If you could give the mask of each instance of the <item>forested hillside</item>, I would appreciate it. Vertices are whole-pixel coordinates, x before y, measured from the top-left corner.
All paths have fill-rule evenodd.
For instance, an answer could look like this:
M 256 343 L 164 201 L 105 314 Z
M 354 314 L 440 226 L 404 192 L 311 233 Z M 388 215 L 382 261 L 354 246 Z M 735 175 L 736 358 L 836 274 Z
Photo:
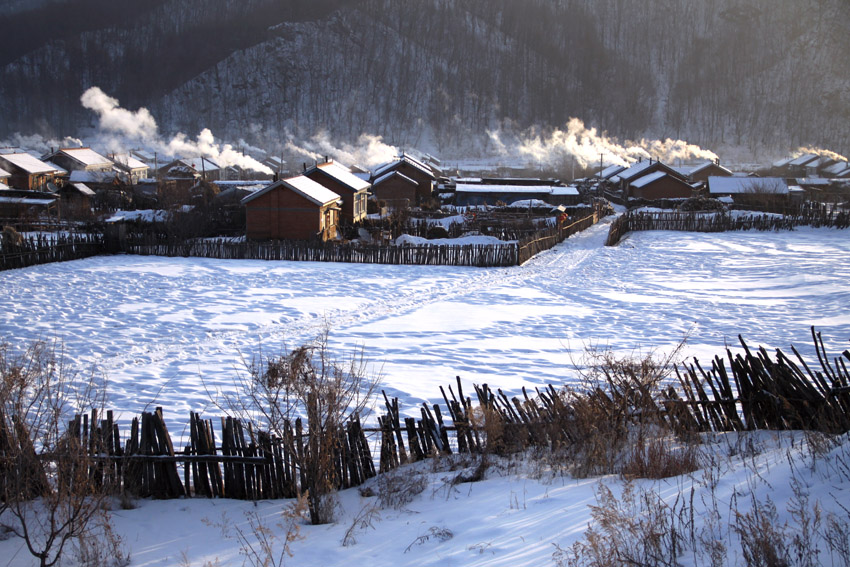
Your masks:
M 850 7 L 846 0 L 657 0 L 639 3 L 605 0 L 325 0 L 320 2 L 265 0 L 78 0 L 46 2 L 0 18 L 0 137 L 16 131 L 67 135 L 92 122 L 91 114 L 79 104 L 80 94 L 96 84 L 129 108 L 148 106 L 163 130 L 212 128 L 215 134 L 269 145 L 287 136 L 308 137 L 322 131 L 341 139 L 353 139 L 363 133 L 382 135 L 389 143 L 433 146 L 439 150 L 469 147 L 470 139 L 485 140 L 487 130 L 514 132 L 561 127 L 573 116 L 622 138 L 680 137 L 705 146 L 727 145 L 784 150 L 801 145 L 818 145 L 846 152 L 850 147 Z

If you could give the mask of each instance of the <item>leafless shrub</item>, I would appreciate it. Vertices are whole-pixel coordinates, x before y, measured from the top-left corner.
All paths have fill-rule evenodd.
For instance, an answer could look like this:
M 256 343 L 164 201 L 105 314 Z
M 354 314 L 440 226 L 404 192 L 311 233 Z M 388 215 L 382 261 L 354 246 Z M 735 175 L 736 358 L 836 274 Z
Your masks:
M 87 530 L 76 540 L 75 555 L 79 564 L 89 567 L 127 567 L 131 562 L 130 553 L 126 550 L 122 538 L 112 530 L 109 514 L 103 513 L 97 520 L 91 530 Z
M 379 507 L 372 504 L 366 504 L 353 519 L 343 538 L 342 543 L 343 547 L 348 547 L 357 543 L 356 538 L 357 533 L 368 528 L 374 529 L 373 522 L 380 519 Z
M 282 567 L 288 558 L 292 557 L 291 545 L 302 538 L 300 531 L 300 525 L 307 513 L 307 503 L 305 499 L 301 498 L 296 500 L 282 512 L 280 520 L 275 527 L 269 526 L 257 511 L 251 510 L 244 512 L 247 528 L 237 523 L 231 524 L 224 519 L 221 524 L 214 524 L 221 528 L 228 536 L 234 538 L 240 546 L 240 553 L 247 564 L 253 567 Z M 274 527 L 279 530 L 280 534 L 276 533 Z
M 675 566 L 684 548 L 688 531 L 687 516 L 678 502 L 671 506 L 666 503 L 654 492 L 637 490 L 633 484 L 626 483 L 621 497 L 617 498 L 606 486 L 600 484 L 597 493 L 597 505 L 591 507 L 591 513 L 594 523 L 585 533 L 585 537 L 566 550 L 557 546 L 552 558 L 559 566 L 580 567 L 611 567 L 623 565 L 646 565 Z
M 795 476 L 791 478 L 792 496 L 787 508 L 795 524 L 791 541 L 791 547 L 794 557 L 794 564 L 803 567 L 815 567 L 821 564 L 818 559 L 820 551 L 817 540 L 821 531 L 822 517 L 821 506 L 817 503 L 810 505 L 809 496 L 804 486 Z
M 405 467 L 379 476 L 377 480 L 378 498 L 379 506 L 383 509 L 391 508 L 398 510 L 402 509 L 418 495 L 424 491 L 428 483 L 426 475 L 420 470 L 412 467 Z
M 828 514 L 826 520 L 826 526 L 823 532 L 823 538 L 829 549 L 832 555 L 837 555 L 842 565 L 850 565 L 850 525 L 845 518 L 841 518 L 834 514 Z
M 683 342 L 671 353 L 658 360 L 652 353 L 646 355 L 616 356 L 612 351 L 587 348 L 584 361 L 576 365 L 581 381 L 580 388 L 566 389 L 558 401 L 559 417 L 556 424 L 563 438 L 562 446 L 555 446 L 556 454 L 572 461 L 571 473 L 578 477 L 619 472 L 627 458 L 633 461 L 632 474 L 647 466 L 661 466 L 660 462 L 646 462 L 650 458 L 666 458 L 671 466 L 681 456 L 676 454 L 661 455 L 658 444 L 649 441 L 654 437 L 672 434 L 658 402 L 664 383 L 669 377 Z
M 699 455 L 697 447 L 692 444 L 682 444 L 678 445 L 669 437 L 655 436 L 647 439 L 642 437 L 631 447 L 622 471 L 623 475 L 629 478 L 638 478 L 661 479 L 690 473 L 699 469 Z
M 426 533 L 418 537 L 405 549 L 404 553 L 409 552 L 414 546 L 421 545 L 429 541 L 436 541 L 440 543 L 447 541 L 453 538 L 454 534 L 450 529 L 436 526 L 432 526 Z
M 328 331 L 326 328 L 312 341 L 280 356 L 262 357 L 248 365 L 249 373 L 237 378 L 238 398 L 224 396 L 223 410 L 259 424 L 280 438 L 295 443 L 291 435 L 287 435 L 288 425 L 298 417 L 306 420 L 306 442 L 304 448 L 293 446 L 289 447 L 303 473 L 306 485 L 300 488 L 308 497 L 311 524 L 331 523 L 336 507 L 335 491 L 338 484 L 335 462 L 340 431 L 349 419 L 367 415 L 380 379 L 369 374 L 362 349 L 346 360 L 337 359 L 332 355 L 328 342 Z
M 753 567 L 779 567 L 791 565 L 791 560 L 789 550 L 790 546 L 785 524 L 779 524 L 778 514 L 774 503 L 769 499 L 762 501 L 754 501 L 752 510 L 742 514 L 736 512 L 734 524 L 730 527 L 740 537 L 741 548 L 746 564 Z

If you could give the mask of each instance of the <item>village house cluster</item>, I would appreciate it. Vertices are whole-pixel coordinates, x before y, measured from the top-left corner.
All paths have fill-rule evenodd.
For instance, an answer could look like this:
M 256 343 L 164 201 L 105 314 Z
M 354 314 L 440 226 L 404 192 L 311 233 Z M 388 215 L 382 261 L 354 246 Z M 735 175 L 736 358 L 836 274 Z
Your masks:
M 838 203 L 847 202 L 850 185 L 850 164 L 814 153 L 779 161 L 757 173 L 735 173 L 716 160 L 687 165 L 672 165 L 648 158 L 628 165 L 607 165 L 588 176 L 568 183 L 552 178 L 512 176 L 477 177 L 445 174 L 438 159 L 420 152 L 402 152 L 396 158 L 369 171 L 355 165 L 348 166 L 328 158 L 303 165 L 294 174 L 280 157 L 268 157 L 262 162 L 274 175 L 264 175 L 231 166 L 223 166 L 204 156 L 163 160 L 142 150 L 103 155 L 87 147 L 59 148 L 38 157 L 20 148 L 0 148 L 0 218 L 4 224 L 46 217 L 71 221 L 95 220 L 117 210 L 222 207 L 238 211 L 244 220 L 244 234 L 250 239 L 335 240 L 347 229 L 358 226 L 369 216 L 419 208 L 434 210 L 446 205 L 465 208 L 492 205 L 510 206 L 518 203 L 548 207 L 554 212 L 600 197 L 626 205 L 704 197 L 745 204 L 768 197 L 780 201 L 811 200 Z

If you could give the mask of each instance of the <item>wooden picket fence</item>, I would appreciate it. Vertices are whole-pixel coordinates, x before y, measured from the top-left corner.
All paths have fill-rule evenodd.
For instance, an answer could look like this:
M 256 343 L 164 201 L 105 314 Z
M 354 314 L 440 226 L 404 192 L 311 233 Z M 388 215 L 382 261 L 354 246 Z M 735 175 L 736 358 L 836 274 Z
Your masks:
M 843 229 L 850 227 L 850 211 L 829 211 L 822 207 L 812 209 L 801 209 L 793 213 L 780 216 L 756 213 L 737 216 L 721 213 L 679 212 L 650 213 L 646 212 L 627 212 L 619 217 L 610 225 L 606 246 L 615 246 L 627 232 L 655 230 L 702 232 L 718 232 L 748 230 L 770 231 L 789 230 L 799 226 L 828 227 Z
M 96 234 L 75 233 L 67 234 L 39 235 L 25 238 L 19 243 L 13 243 L 0 241 L 0 271 L 27 267 L 42 264 L 80 259 L 95 256 L 105 253 L 105 241 L 102 235 Z

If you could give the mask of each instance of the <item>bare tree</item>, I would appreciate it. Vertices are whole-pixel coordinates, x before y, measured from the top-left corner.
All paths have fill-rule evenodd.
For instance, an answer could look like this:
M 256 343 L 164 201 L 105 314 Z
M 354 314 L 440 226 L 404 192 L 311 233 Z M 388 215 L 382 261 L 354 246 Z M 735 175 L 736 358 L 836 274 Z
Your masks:
M 9 345 L 0 344 L 0 501 L 0 521 L 5 529 L 24 541 L 29 552 L 45 567 L 56 565 L 69 543 L 84 537 L 95 522 L 104 520 L 103 500 L 106 496 L 105 488 L 94 481 L 96 466 L 85 443 L 78 436 L 68 435 L 63 426 L 70 413 L 72 394 L 70 377 L 66 374 L 52 344 L 37 341 L 19 355 L 14 355 Z M 76 393 L 80 400 L 93 400 L 91 382 L 82 391 Z

